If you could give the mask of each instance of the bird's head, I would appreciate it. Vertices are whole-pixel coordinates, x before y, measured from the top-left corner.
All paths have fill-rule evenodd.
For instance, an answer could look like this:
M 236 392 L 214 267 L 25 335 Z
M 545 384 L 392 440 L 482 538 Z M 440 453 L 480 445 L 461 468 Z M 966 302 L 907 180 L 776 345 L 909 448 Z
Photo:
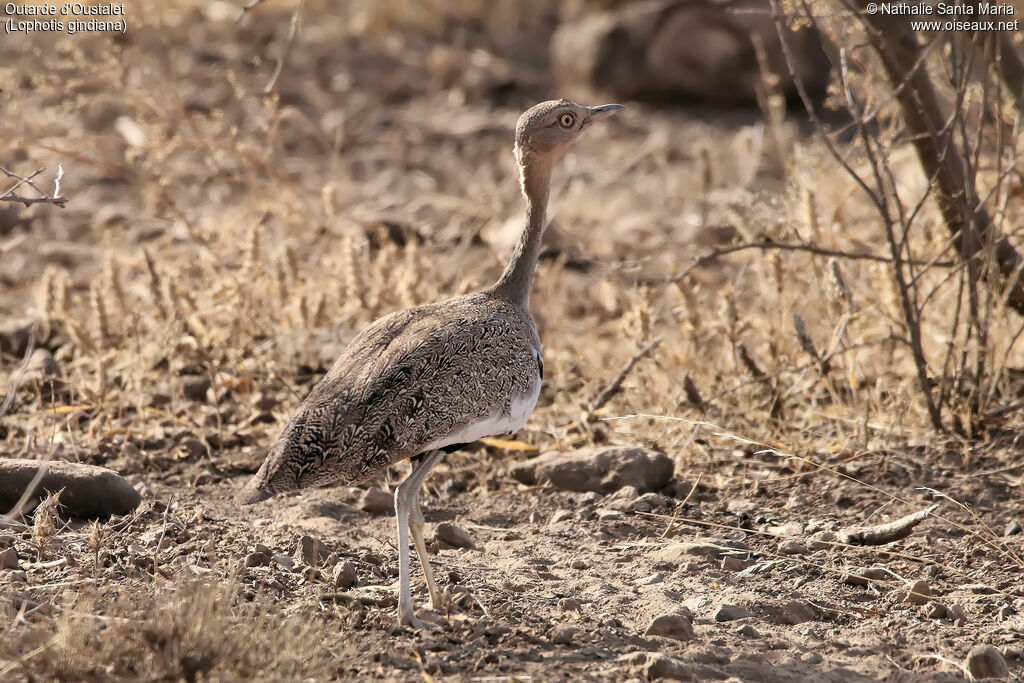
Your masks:
M 609 104 L 587 107 L 563 99 L 543 102 L 529 109 L 520 116 L 516 128 L 516 140 L 515 147 L 517 159 L 522 166 L 536 160 L 545 160 L 553 164 L 576 140 L 582 131 L 592 123 L 624 108 L 618 104 Z
M 247 505 L 263 501 L 282 493 L 286 493 L 298 490 L 301 486 L 299 473 L 295 472 L 293 459 L 288 457 L 290 452 L 284 447 L 288 444 L 279 441 L 271 450 L 259 470 L 246 485 L 236 496 L 236 502 Z

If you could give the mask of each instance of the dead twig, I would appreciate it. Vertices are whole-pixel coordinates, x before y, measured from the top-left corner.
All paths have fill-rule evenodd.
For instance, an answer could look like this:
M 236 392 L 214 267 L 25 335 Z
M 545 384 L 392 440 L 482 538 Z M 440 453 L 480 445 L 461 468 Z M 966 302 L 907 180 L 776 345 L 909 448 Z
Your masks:
M 306 0 L 299 0 L 291 17 L 289 31 L 285 44 L 277 60 L 273 74 L 263 89 L 264 94 L 268 94 L 272 92 L 281 73 L 285 62 L 292 47 L 298 31 L 301 13 Z M 254 1 L 251 6 L 255 6 L 264 0 Z
M 816 256 L 852 260 L 862 260 L 887 263 L 892 262 L 892 258 L 888 256 L 862 252 L 849 252 L 825 248 L 809 244 L 763 241 L 728 246 L 714 249 L 696 259 L 693 263 L 683 270 L 669 278 L 667 282 L 674 282 L 684 279 L 694 270 L 708 265 L 724 256 L 743 251 L 755 249 L 766 251 L 771 250 L 794 251 L 809 253 Z M 918 266 L 949 267 L 956 265 L 954 261 L 943 261 L 922 260 L 912 262 Z M 904 258 L 904 263 L 911 263 Z
M 650 342 L 640 349 L 626 364 L 615 379 L 600 393 L 591 406 L 589 412 L 592 415 L 606 404 L 620 389 L 623 382 L 638 362 L 645 357 L 661 343 L 661 339 L 655 339 Z
M 938 508 L 939 504 L 935 504 L 928 508 L 908 515 L 888 523 L 869 527 L 850 527 L 839 530 L 838 535 L 841 542 L 851 545 L 883 545 L 907 537 L 916 526 Z
M 58 163 L 58 170 L 54 182 L 54 190 L 52 194 L 47 194 L 34 183 L 33 179 L 42 173 L 45 168 L 40 168 L 28 176 L 20 176 L 1 166 L 0 170 L 6 177 L 16 179 L 16 183 L 0 195 L 0 201 L 20 203 L 27 207 L 36 204 L 53 204 L 63 209 L 68 199 L 62 194 L 61 183 L 64 171 L 62 163 Z M 40 195 L 36 197 L 27 197 L 16 193 L 17 189 L 25 184 Z

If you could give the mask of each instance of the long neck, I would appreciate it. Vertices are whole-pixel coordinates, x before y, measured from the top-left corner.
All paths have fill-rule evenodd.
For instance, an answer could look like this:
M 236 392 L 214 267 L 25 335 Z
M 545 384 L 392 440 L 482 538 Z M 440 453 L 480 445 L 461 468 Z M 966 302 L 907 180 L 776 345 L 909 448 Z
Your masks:
M 505 271 L 491 290 L 494 295 L 517 305 L 526 310 L 533 277 L 540 252 L 543 232 L 545 224 L 552 163 L 544 159 L 535 158 L 522 165 L 521 183 L 527 206 L 526 217 L 526 226 L 521 234 Z

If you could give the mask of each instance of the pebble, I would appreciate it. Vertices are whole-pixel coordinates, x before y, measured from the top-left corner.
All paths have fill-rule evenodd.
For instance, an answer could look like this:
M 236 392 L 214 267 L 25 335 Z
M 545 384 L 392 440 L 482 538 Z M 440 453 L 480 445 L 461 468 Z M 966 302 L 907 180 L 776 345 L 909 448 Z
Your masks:
M 795 539 L 787 539 L 778 545 L 778 553 L 785 555 L 799 555 L 811 553 L 810 549 Z
M 657 560 L 672 562 L 681 562 L 689 556 L 705 556 L 717 558 L 733 554 L 735 550 L 749 550 L 749 546 L 741 541 L 710 539 L 702 542 L 686 542 L 672 543 L 657 551 L 654 556 Z
M 927 604 L 932 598 L 930 586 L 927 581 L 919 580 L 914 583 L 903 598 L 903 602 L 908 604 L 921 605 Z
M 182 378 L 184 396 L 192 401 L 205 402 L 207 399 L 207 394 L 211 384 L 209 377 L 202 375 L 187 375 Z
M 860 586 L 865 586 L 874 581 L 882 581 L 893 578 L 884 568 L 877 567 L 869 568 L 852 568 L 842 575 L 840 579 L 842 583 L 849 585 Z
M 814 533 L 807 539 L 806 544 L 809 549 L 813 551 L 832 549 L 839 540 L 839 535 L 832 531 L 819 531 Z
M 659 616 L 653 619 L 645 631 L 645 635 L 653 635 L 671 638 L 682 641 L 692 640 L 695 636 L 694 630 L 691 622 L 678 613 L 667 613 Z
M 322 542 L 308 535 L 305 535 L 300 538 L 297 550 L 297 554 L 301 557 L 304 563 L 313 567 L 318 567 L 324 562 L 329 554 L 328 550 Z
M 273 556 L 272 560 L 279 566 L 288 571 L 292 571 L 295 566 L 295 560 L 290 555 L 284 554 L 278 554 Z
M 333 582 L 336 589 L 346 590 L 357 583 L 358 577 L 354 565 L 349 561 L 344 561 L 335 566 L 333 572 Z
M 795 625 L 814 620 L 816 619 L 816 614 L 812 607 L 805 602 L 800 600 L 791 600 L 786 603 L 779 605 L 771 605 L 767 606 L 767 610 L 770 616 L 775 623 L 787 625 Z
M 9 579 L 13 582 L 28 582 L 28 577 L 27 573 L 23 570 L 13 570 L 8 575 Z
M 973 648 L 968 654 L 965 660 L 964 666 L 975 679 L 985 679 L 990 678 L 1005 679 L 1009 677 L 1009 670 L 1005 659 L 998 649 L 989 645 L 980 645 Z
M 691 667 L 682 661 L 661 653 L 648 653 L 644 665 L 644 672 L 649 680 L 664 678 L 678 680 L 695 680 L 694 673 Z
M 602 521 L 608 521 L 620 519 L 623 517 L 623 513 L 617 510 L 607 509 L 603 509 L 598 512 L 598 519 Z
M 749 559 L 744 559 L 731 555 L 723 557 L 722 564 L 723 569 L 730 571 L 742 571 L 753 564 L 753 560 Z
M 1005 526 L 1003 532 L 1003 536 L 1007 537 L 1015 535 L 1022 533 L 1022 525 L 1020 520 L 1013 520 Z
M 245 567 L 260 566 L 268 566 L 271 560 L 271 556 L 269 553 L 258 550 L 248 555 L 245 562 Z
M 0 569 L 11 570 L 16 570 L 20 569 L 19 559 L 16 551 L 14 547 L 9 547 L 0 553 Z
M 206 445 L 199 439 L 192 436 L 183 438 L 179 443 L 179 446 L 191 457 L 201 457 L 207 455 L 209 451 Z
M 475 549 L 478 547 L 468 532 L 464 529 L 450 522 L 443 522 L 438 524 L 435 530 L 435 539 L 439 542 L 458 548 L 470 548 Z
M 761 638 L 760 632 L 750 624 L 742 624 L 735 632 L 747 638 Z
M 665 578 L 664 573 L 658 572 L 649 576 L 639 579 L 634 582 L 634 585 L 640 586 L 647 585 L 652 585 L 663 582 Z
M 823 657 L 819 653 L 813 652 L 807 652 L 800 656 L 800 659 L 802 662 L 814 665 L 819 664 L 823 661 Z
M 564 611 L 574 611 L 578 612 L 581 610 L 582 606 L 579 600 L 572 598 L 564 598 L 559 603 L 560 608 Z
M 574 559 L 570 564 L 570 568 L 578 570 L 584 570 L 589 568 L 589 565 L 584 561 L 580 559 Z
M 566 521 L 571 521 L 574 517 L 574 513 L 569 510 L 557 510 L 552 516 L 549 521 L 549 525 L 553 526 Z
M 749 610 L 742 606 L 727 604 L 722 604 L 716 611 L 713 618 L 718 622 L 723 622 L 746 618 L 754 615 Z
M 393 510 L 395 504 L 393 495 L 390 493 L 377 488 L 368 488 L 363 493 L 360 502 L 360 508 L 365 511 L 373 513 L 385 512 Z
M 565 624 L 554 627 L 551 633 L 551 641 L 557 644 L 567 645 L 572 643 L 580 632 L 580 629 Z
M 928 610 L 927 615 L 929 619 L 945 619 L 948 615 L 948 609 L 946 605 L 936 602 L 932 602 Z

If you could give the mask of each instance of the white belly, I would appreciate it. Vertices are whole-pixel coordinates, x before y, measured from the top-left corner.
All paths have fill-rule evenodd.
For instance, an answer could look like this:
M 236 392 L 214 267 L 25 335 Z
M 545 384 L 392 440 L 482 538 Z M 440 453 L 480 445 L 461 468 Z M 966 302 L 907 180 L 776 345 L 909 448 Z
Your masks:
M 530 393 L 512 401 L 508 414 L 497 413 L 482 420 L 469 425 L 440 439 L 430 443 L 423 447 L 423 452 L 437 449 L 456 444 L 470 443 L 485 437 L 516 432 L 523 428 L 534 409 L 539 396 L 542 381 L 538 378 L 535 382 Z

